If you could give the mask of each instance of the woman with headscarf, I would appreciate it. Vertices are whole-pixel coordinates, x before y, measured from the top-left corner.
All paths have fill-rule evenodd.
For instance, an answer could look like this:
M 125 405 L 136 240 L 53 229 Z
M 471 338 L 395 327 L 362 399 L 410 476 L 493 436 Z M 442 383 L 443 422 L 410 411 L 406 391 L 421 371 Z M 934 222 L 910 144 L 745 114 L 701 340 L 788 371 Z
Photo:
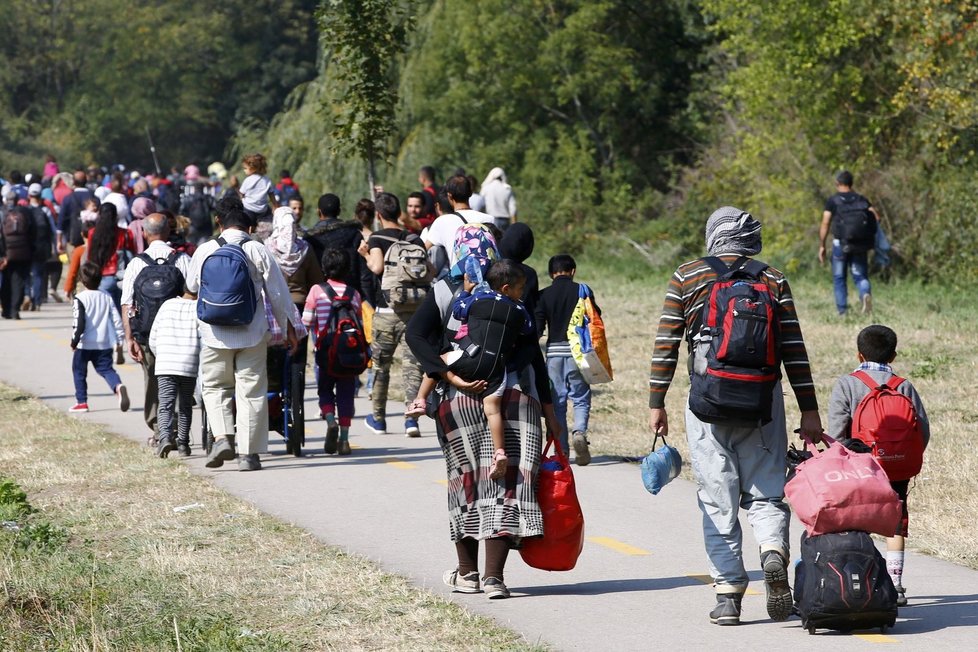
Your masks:
M 437 434 L 447 466 L 450 534 L 456 548 L 457 566 L 443 575 L 443 581 L 455 591 L 473 594 L 484 590 L 490 599 L 508 598 L 510 594 L 504 582 L 504 568 L 509 551 L 525 537 L 543 536 L 543 520 L 536 494 L 536 478 L 543 442 L 541 419 L 545 417 L 550 433 L 557 432 L 545 362 L 534 338 L 524 338 L 512 360 L 517 372 L 508 375 L 502 410 L 506 421 L 506 455 L 511 462 L 503 479 L 490 480 L 494 450 L 477 383 L 469 383 L 449 372 L 440 355 L 456 336 L 461 323 L 451 317 L 451 305 L 462 285 L 467 259 L 474 258 L 485 267 L 499 255 L 490 231 L 471 224 L 456 243 L 457 262 L 448 276 L 437 282 L 407 326 L 406 341 L 428 375 L 439 380 L 435 394 L 440 398 L 435 417 Z M 480 579 L 477 565 L 479 541 L 485 541 L 485 576 Z
M 485 212 L 493 216 L 495 224 L 500 230 L 505 231 L 511 223 L 516 223 L 517 211 L 515 196 L 511 187 L 507 182 L 504 170 L 500 167 L 495 167 L 489 173 L 483 182 L 479 192 L 485 202 Z
M 141 253 L 145 250 L 145 242 L 142 230 L 142 220 L 147 216 L 156 211 L 156 203 L 153 199 L 143 196 L 135 198 L 130 209 L 130 213 L 131 221 L 128 228 L 136 248 L 137 255 Z

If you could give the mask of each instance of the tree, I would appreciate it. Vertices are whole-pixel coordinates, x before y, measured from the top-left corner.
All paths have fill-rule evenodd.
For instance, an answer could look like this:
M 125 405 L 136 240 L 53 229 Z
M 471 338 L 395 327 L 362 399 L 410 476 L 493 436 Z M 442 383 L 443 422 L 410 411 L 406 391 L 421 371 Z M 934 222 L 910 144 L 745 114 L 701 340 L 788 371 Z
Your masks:
M 336 146 L 342 150 L 360 157 L 367 162 L 369 188 L 372 196 L 376 182 L 376 165 L 378 158 L 387 159 L 391 139 L 397 128 L 395 111 L 398 101 L 396 78 L 398 56 L 404 51 L 407 31 L 414 19 L 410 0 L 325 0 L 317 13 L 322 34 L 328 49 L 326 65 L 332 67 L 335 78 L 344 86 L 340 102 L 328 102 L 323 107 L 334 112 L 333 131 Z

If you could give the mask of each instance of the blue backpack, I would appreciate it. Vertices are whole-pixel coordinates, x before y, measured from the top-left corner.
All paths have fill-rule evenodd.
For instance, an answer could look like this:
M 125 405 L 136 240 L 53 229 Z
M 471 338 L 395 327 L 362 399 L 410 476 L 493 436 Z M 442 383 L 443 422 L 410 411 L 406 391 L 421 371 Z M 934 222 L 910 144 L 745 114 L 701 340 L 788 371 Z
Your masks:
M 218 238 L 219 248 L 205 259 L 202 265 L 197 307 L 197 315 L 199 320 L 207 324 L 227 326 L 241 326 L 250 324 L 253 320 L 257 309 L 258 299 L 251 274 L 252 264 L 240 245 L 228 242 L 223 238 Z

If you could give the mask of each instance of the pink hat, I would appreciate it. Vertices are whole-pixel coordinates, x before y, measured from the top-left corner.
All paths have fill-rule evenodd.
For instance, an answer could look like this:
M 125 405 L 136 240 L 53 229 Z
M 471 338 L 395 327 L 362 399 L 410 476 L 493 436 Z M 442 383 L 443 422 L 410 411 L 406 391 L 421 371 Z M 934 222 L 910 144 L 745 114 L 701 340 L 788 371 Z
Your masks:
M 156 205 L 155 201 L 147 197 L 138 197 L 133 202 L 130 211 L 133 219 L 142 219 L 156 211 Z
M 184 171 L 184 176 L 187 182 L 194 182 L 198 180 L 200 176 L 200 171 L 198 166 L 191 164 L 186 167 Z

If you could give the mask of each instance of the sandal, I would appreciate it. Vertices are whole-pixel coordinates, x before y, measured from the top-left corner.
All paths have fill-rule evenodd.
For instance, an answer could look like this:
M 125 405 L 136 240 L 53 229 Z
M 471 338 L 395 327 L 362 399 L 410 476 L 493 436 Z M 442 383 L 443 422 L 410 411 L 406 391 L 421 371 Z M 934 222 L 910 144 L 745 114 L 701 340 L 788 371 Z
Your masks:
M 427 410 L 427 403 L 425 399 L 420 398 L 416 398 L 405 411 L 405 417 L 411 418 L 415 418 L 426 415 Z
M 492 459 L 492 468 L 489 476 L 493 481 L 504 477 L 508 466 L 508 458 L 504 449 L 499 448 L 495 452 Z

